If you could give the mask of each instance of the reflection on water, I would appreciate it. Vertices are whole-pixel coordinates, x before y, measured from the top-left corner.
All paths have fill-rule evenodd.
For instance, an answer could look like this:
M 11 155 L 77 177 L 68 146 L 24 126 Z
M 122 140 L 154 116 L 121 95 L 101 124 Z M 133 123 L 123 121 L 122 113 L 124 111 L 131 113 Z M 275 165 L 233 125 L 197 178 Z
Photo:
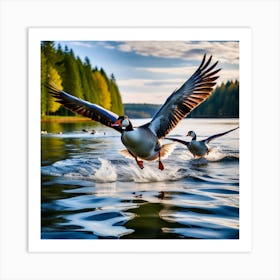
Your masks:
M 164 160 L 165 170 L 158 170 L 156 162 L 147 162 L 143 170 L 139 169 L 134 162 L 123 157 L 119 152 L 123 148 L 119 133 L 109 128 L 88 123 L 68 124 L 42 124 L 42 129 L 49 132 L 41 136 L 42 154 L 42 191 L 41 220 L 42 224 L 41 237 L 45 239 L 53 238 L 58 239 L 136 238 L 175 238 L 234 239 L 239 238 L 239 138 L 237 130 L 210 143 L 213 148 L 206 160 L 194 160 L 184 146 L 177 144 L 174 151 L 169 158 Z M 229 129 L 238 125 L 238 120 L 208 120 L 188 119 L 181 122 L 171 134 L 183 138 L 187 130 L 195 130 L 200 139 Z M 96 130 L 96 134 L 84 133 L 83 129 Z M 134 124 L 138 125 L 147 121 L 135 119 Z

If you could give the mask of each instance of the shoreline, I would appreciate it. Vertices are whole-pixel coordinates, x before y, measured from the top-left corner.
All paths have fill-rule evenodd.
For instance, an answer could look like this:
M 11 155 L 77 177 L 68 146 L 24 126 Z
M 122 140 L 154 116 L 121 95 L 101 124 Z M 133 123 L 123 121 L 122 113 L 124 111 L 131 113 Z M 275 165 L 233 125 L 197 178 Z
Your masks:
M 52 123 L 50 122 L 59 123 L 66 123 L 83 122 L 97 122 L 93 120 L 86 117 L 76 116 L 46 116 L 41 118 L 41 123 Z M 193 117 L 189 119 L 239 119 L 239 117 Z M 142 118 L 135 118 L 137 119 L 141 119 Z M 142 119 L 147 119 L 148 118 L 144 118 Z M 152 117 L 147 117 L 150 118 Z
M 93 122 L 93 120 L 85 117 L 75 116 L 44 116 L 46 117 L 41 117 L 41 123 L 47 123 L 51 122 L 62 123 L 81 122 Z

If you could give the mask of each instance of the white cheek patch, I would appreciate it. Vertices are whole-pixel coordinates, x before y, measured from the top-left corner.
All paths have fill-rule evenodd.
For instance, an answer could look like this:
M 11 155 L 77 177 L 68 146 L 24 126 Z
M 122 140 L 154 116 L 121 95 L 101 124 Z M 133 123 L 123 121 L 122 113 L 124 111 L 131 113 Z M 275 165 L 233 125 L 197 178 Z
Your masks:
M 122 121 L 122 127 L 124 127 L 124 128 L 129 126 L 129 120 L 125 119 Z

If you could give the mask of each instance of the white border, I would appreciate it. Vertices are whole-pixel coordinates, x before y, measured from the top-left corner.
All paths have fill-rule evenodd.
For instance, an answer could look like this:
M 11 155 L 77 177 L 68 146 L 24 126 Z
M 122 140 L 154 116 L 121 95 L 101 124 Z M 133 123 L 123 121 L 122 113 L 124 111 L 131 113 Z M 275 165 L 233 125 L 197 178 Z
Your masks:
M 251 146 L 252 124 L 251 65 L 251 30 L 247 28 L 170 28 L 163 28 L 29 28 L 29 35 L 28 51 L 29 107 L 29 224 L 29 252 L 36 252 L 247 252 L 251 250 L 251 211 L 252 161 Z M 100 41 L 105 40 L 185 40 L 226 40 L 235 40 L 240 42 L 240 140 L 240 238 L 236 240 L 41 240 L 40 215 L 40 111 L 40 44 L 42 40 L 61 41 L 96 40 Z
M 279 93 L 280 59 L 279 55 L 280 43 L 280 4 L 278 0 L 226 0 L 222 1 L 204 0 L 127 1 L 47 0 L 34 1 L 26 0 L 0 0 L 0 80 L 0 150 L 0 280 L 20 279 L 37 280 L 41 279 L 90 280 L 95 279 L 106 280 L 113 279 L 118 280 L 147 279 L 160 280 L 181 279 L 202 280 L 208 279 L 217 280 L 251 279 L 258 280 L 280 280 L 279 266 L 280 260 L 280 221 L 279 134 L 280 123 L 279 106 L 280 102 Z M 27 249 L 27 143 L 27 28 L 33 26 L 74 26 L 78 27 L 95 26 L 155 26 L 201 26 L 235 27 L 249 26 L 252 30 L 252 55 L 253 69 L 252 73 L 253 91 L 253 140 L 252 144 L 253 154 L 253 222 L 252 249 L 250 253 L 221 253 L 151 254 L 147 253 L 137 254 L 59 254 L 55 253 L 41 254 L 30 254 Z M 274 152 L 269 154 L 262 149 L 267 137 Z

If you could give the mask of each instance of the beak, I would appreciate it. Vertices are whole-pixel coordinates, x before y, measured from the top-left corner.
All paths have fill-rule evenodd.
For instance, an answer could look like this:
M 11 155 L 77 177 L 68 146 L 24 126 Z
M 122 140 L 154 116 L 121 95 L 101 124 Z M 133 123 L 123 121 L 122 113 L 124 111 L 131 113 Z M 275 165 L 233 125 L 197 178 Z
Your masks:
M 111 127 L 120 126 L 121 124 L 121 120 L 117 120 L 116 122 L 111 124 Z

